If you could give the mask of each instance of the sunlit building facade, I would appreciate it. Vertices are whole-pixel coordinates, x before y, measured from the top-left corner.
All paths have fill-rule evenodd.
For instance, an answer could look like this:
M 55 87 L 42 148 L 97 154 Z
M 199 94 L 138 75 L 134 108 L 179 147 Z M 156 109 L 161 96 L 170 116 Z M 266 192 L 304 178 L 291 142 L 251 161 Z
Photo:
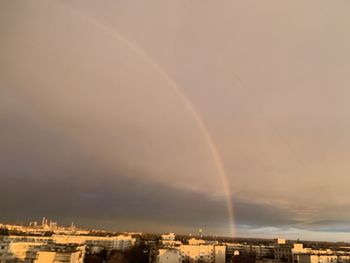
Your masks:
M 177 248 L 165 249 L 159 249 L 156 263 L 176 263 L 180 262 L 185 263 L 185 262 L 194 263 L 200 262 L 207 263 L 225 263 L 226 255 L 226 246 L 218 245 L 182 245 Z
M 85 250 L 85 246 L 71 247 L 64 247 L 60 246 L 62 247 L 47 247 L 36 253 L 36 257 L 33 263 L 83 263 L 84 261 Z
M 160 249 L 159 248 L 158 253 L 156 260 L 156 263 L 182 263 L 181 258 L 180 250 L 178 249 Z

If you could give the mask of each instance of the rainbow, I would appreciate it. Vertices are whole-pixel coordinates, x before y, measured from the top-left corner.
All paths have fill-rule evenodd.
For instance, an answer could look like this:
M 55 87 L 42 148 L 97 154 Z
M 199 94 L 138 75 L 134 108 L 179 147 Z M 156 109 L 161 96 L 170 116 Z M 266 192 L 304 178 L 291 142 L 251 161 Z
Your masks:
M 218 175 L 221 181 L 226 201 L 227 209 L 230 225 L 230 234 L 233 238 L 235 234 L 234 213 L 232 199 L 232 194 L 230 189 L 229 182 L 220 154 L 214 141 L 203 120 L 193 104 L 183 91 L 178 86 L 174 80 L 169 75 L 159 64 L 142 49 L 130 41 L 117 31 L 117 30 L 102 23 L 93 18 L 75 10 L 75 13 L 90 23 L 98 27 L 102 30 L 115 38 L 140 57 L 147 63 L 155 69 L 170 86 L 179 99 L 181 100 L 188 111 L 193 117 L 194 120 L 206 142 L 216 166 Z M 57 4 L 59 2 L 53 2 Z

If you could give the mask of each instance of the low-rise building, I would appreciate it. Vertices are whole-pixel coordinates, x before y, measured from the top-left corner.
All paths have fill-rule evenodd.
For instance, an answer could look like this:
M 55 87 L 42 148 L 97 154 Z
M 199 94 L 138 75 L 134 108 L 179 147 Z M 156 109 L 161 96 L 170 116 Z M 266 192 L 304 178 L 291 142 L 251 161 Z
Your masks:
M 39 251 L 36 253 L 36 257 L 33 263 L 83 263 L 84 259 L 85 251 L 85 245 L 83 246 L 60 246 L 54 245 L 56 246 L 50 246 L 43 248 Z
M 103 250 L 118 250 L 123 251 L 132 248 L 136 243 L 136 239 L 129 235 L 122 235 L 109 237 L 89 236 L 67 235 L 39 236 L 0 236 L 0 263 L 15 263 L 19 262 L 24 263 L 42 262 L 49 262 L 53 258 L 55 263 L 61 262 L 73 262 L 75 263 L 84 262 L 80 259 L 84 258 L 85 250 L 85 246 L 89 248 L 90 253 L 97 253 Z M 58 258 L 65 258 L 67 261 L 59 261 Z M 75 252 L 75 248 L 79 248 Z M 78 256 L 79 260 L 76 259 Z
M 299 262 L 299 256 L 308 252 L 310 249 L 305 248 L 304 249 L 303 244 L 291 244 L 284 243 L 280 244 L 276 244 L 274 251 L 275 257 L 276 260 L 289 263 Z
M 165 234 L 161 235 L 161 239 L 167 241 L 174 241 L 175 239 L 175 233 L 168 233 L 170 234 Z
M 131 248 L 136 244 L 136 239 L 129 235 L 122 235 L 109 237 L 91 236 L 85 236 L 63 235 L 53 235 L 52 239 L 54 243 L 63 244 L 85 244 L 93 250 L 99 250 L 98 247 L 111 251 L 112 250 L 119 250 L 123 251 Z
M 319 251 L 314 251 L 314 252 L 306 254 L 301 254 L 298 259 L 298 263 L 349 263 L 350 261 L 350 256 L 349 254 L 333 252 L 322 253 Z
M 191 245 L 202 245 L 206 244 L 206 241 L 201 239 L 192 238 L 188 240 L 188 244 Z
M 174 249 L 159 249 L 158 252 L 156 259 L 156 263 L 182 263 L 181 258 L 180 250 L 178 249 L 172 248 Z
M 12 242 L 10 243 L 1 243 L 0 248 L 2 248 L 0 254 L 1 252 L 0 261 L 2 263 L 9 263 L 7 262 L 15 263 L 19 262 L 24 263 L 32 263 L 35 258 L 36 258 L 36 254 L 41 248 L 44 244 L 45 243 L 33 242 Z
M 191 263 L 195 263 L 199 262 L 204 263 L 225 263 L 226 259 L 226 246 L 220 245 L 182 245 L 175 248 L 163 248 L 157 250 L 157 254 L 154 261 L 150 260 L 150 262 L 165 263 L 179 263 L 179 262 L 183 263 L 187 262 Z
M 171 247 L 178 246 L 182 245 L 182 242 L 177 240 L 175 240 L 175 234 L 173 233 L 168 233 L 170 234 L 165 234 L 161 235 L 161 244 L 166 247 Z

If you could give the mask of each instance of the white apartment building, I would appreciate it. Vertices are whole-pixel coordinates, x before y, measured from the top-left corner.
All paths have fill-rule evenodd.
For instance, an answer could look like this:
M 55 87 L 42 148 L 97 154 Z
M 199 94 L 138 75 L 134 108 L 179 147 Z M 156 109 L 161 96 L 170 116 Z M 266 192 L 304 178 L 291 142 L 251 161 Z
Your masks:
M 129 249 L 135 245 L 136 239 L 129 235 L 122 235 L 109 237 L 87 236 L 60 235 L 53 235 L 52 239 L 54 243 L 63 244 L 85 244 L 94 250 L 99 251 L 98 247 L 110 250 L 119 250 L 123 251 Z
M 178 246 L 182 245 L 182 242 L 180 241 L 175 240 L 175 234 L 173 233 L 168 233 L 170 234 L 165 234 L 161 235 L 161 239 L 162 237 L 161 243 L 163 246 L 170 247 Z
M 279 261 L 293 263 L 350 263 L 350 254 L 343 251 L 333 251 L 328 249 L 326 250 L 314 250 L 310 248 L 304 248 L 302 244 L 280 244 L 275 247 L 275 259 Z
M 83 263 L 85 252 L 85 245 L 81 246 L 74 246 L 62 245 L 50 244 L 39 242 L 17 241 L 9 242 L 0 242 L 0 263 L 52 263 Z
M 159 249 L 157 257 L 157 263 L 173 263 L 186 262 L 195 263 L 199 262 L 212 263 L 225 263 L 226 255 L 226 246 L 216 245 L 182 245 L 176 248 L 166 249 Z
M 188 244 L 191 245 L 202 245 L 206 244 L 206 241 L 201 239 L 192 238 L 188 240 Z
M 175 239 L 175 233 L 168 233 L 170 234 L 165 234 L 161 235 L 162 240 L 170 241 L 174 241 Z
M 41 263 L 48 262 L 52 259 L 54 263 L 64 262 L 81 263 L 85 254 L 85 248 L 87 245 L 92 252 L 98 252 L 103 249 L 110 250 L 119 250 L 123 251 L 129 249 L 135 245 L 137 239 L 127 235 L 122 235 L 110 237 L 86 236 L 56 235 L 46 237 L 40 236 L 0 236 L 0 263 L 34 263 Z M 84 251 L 75 248 L 83 247 Z
M 183 261 L 197 262 L 199 261 L 209 263 L 225 263 L 226 253 L 226 246 L 204 245 L 184 245 L 180 246 L 180 252 L 182 260 Z
M 118 235 L 114 241 L 114 249 L 118 250 L 122 250 L 123 251 L 129 249 L 134 246 L 135 246 L 136 240 L 136 238 L 131 237 L 133 236 L 125 235 Z
M 309 254 L 305 254 L 299 255 L 299 259 L 298 263 L 349 263 L 350 261 L 350 255 L 341 254 L 335 253 L 329 254 L 311 253 Z
M 85 254 L 85 246 L 79 246 L 77 247 L 48 247 L 38 252 L 37 251 L 36 257 L 33 263 L 83 263 Z
M 0 242 L 8 243 L 23 242 L 43 243 L 53 242 L 52 241 L 52 237 L 42 236 L 17 236 L 11 235 L 9 236 L 1 236 L 0 238 Z
M 92 247 L 101 247 L 108 250 L 126 250 L 132 248 L 136 243 L 136 239 L 129 235 L 122 235 L 109 237 L 91 236 L 69 235 L 54 235 L 46 237 L 40 236 L 6 236 L 0 237 L 0 242 L 9 243 L 14 243 L 23 242 L 28 243 L 28 242 L 48 244 L 48 243 L 65 244 L 76 244 L 81 245 L 85 244 Z
M 5 261 L 7 256 L 8 246 L 9 244 L 4 242 L 0 242 L 0 263 L 5 263 Z
M 7 262 L 15 263 L 19 262 L 24 263 L 32 263 L 35 258 L 36 258 L 36 254 L 41 248 L 44 244 L 45 243 L 31 242 L 14 242 L 10 243 L 0 243 L 0 263 L 9 263 Z
M 276 239 L 275 240 L 275 244 L 280 245 L 286 244 L 286 240 L 284 239 L 278 238 Z
M 276 247 L 269 245 L 252 245 L 248 244 L 232 243 L 225 243 L 227 252 L 227 254 L 231 256 L 234 255 L 235 250 L 236 251 L 240 253 L 239 254 L 251 256 L 257 258 L 255 259 L 260 259 L 266 257 L 271 257 L 274 253 L 274 248 Z
M 182 245 L 182 242 L 177 240 L 169 241 L 171 240 L 162 240 L 161 243 L 163 246 L 168 247 L 176 247 Z
M 289 262 L 287 263 L 299 262 L 299 255 L 307 253 L 311 250 L 303 247 L 303 244 L 288 244 L 284 243 L 282 244 L 277 244 L 275 247 L 274 251 L 275 255 L 275 259 L 278 261 Z
M 178 249 L 159 249 L 156 261 L 158 263 L 181 263 L 181 257 L 180 250 Z

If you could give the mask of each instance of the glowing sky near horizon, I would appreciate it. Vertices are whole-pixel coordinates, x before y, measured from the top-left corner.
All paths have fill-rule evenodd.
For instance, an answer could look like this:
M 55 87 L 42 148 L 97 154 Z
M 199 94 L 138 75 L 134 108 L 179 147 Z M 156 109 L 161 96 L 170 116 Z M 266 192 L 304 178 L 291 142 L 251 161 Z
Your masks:
M 0 221 L 22 221 L 46 216 L 68 223 L 73 219 L 79 225 L 115 229 L 193 233 L 202 227 L 207 233 L 227 235 L 229 227 L 224 190 L 209 148 L 192 116 L 161 74 L 138 54 L 107 31 L 83 17 L 87 17 L 119 33 L 154 60 L 169 76 L 189 99 L 207 127 L 220 154 L 230 183 L 229 188 L 233 194 L 234 212 L 238 236 L 282 237 L 290 238 L 346 240 L 350 221 L 350 195 L 348 189 L 350 165 L 349 71 L 350 67 L 348 2 L 303 1 L 155 1 L 71 1 L 0 2 L 0 180 L 6 187 L 0 192 Z

